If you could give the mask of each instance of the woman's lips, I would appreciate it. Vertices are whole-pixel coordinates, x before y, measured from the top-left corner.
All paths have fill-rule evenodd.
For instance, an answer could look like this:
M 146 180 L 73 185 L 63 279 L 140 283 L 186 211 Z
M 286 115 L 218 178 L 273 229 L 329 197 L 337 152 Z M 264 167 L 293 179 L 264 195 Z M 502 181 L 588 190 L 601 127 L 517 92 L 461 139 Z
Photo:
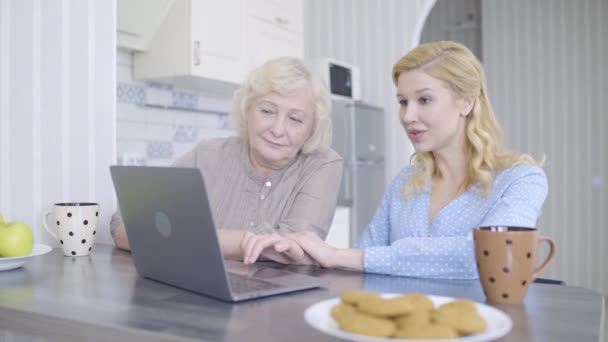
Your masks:
M 265 141 L 272 146 L 277 147 L 282 147 L 286 145 L 278 143 L 277 143 L 270 140 L 264 138 L 264 142 Z
M 426 131 L 413 129 L 414 130 L 408 130 L 407 134 L 408 134 L 409 139 L 413 142 L 419 142 L 422 140 L 423 136 Z

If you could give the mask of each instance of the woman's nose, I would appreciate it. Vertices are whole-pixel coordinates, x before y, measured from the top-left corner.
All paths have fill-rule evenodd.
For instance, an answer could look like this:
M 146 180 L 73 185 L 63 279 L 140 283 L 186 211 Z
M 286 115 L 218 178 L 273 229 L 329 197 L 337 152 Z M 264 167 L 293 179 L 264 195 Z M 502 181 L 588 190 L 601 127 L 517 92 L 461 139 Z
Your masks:
M 417 121 L 417 109 L 412 105 L 405 107 L 401 107 L 400 112 L 401 121 L 405 124 L 408 124 Z
M 271 131 L 273 135 L 277 136 L 281 136 L 284 134 L 285 130 L 285 119 L 278 117 L 274 120 L 274 121 L 271 126 Z

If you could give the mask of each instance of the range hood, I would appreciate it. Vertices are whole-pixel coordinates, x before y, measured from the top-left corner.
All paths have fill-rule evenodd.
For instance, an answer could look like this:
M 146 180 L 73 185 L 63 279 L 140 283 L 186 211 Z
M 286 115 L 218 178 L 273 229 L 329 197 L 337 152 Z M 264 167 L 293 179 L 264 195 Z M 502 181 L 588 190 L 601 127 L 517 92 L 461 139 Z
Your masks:
M 175 0 L 117 0 L 117 46 L 136 51 L 146 51 L 151 41 L 154 37 L 169 11 L 174 1 Z

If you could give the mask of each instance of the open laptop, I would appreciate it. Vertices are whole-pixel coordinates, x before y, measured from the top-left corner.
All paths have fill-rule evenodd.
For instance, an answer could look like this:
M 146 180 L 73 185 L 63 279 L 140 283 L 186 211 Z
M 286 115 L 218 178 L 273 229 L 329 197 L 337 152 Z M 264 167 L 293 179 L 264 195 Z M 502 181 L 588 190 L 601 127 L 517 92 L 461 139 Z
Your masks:
M 197 169 L 185 168 L 161 167 L 111 166 L 110 169 L 136 269 L 142 276 L 171 285 L 227 301 L 239 301 L 278 294 L 326 286 L 328 282 L 317 278 L 258 265 L 249 266 L 239 262 L 224 261 L 201 172 Z

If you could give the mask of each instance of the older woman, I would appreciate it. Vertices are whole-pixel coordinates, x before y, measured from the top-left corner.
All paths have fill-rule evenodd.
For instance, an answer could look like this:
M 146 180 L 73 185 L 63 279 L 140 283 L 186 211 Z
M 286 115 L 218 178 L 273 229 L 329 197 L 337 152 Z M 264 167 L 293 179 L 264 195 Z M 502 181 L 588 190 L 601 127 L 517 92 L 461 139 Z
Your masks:
M 280 241 L 246 249 L 245 262 L 255 262 L 259 253 L 268 248 L 283 251 L 304 249 L 314 260 L 326 267 L 344 267 L 367 272 L 406 276 L 436 278 L 476 278 L 477 274 L 471 229 L 482 226 L 513 226 L 534 227 L 547 194 L 548 186 L 545 173 L 529 155 L 514 153 L 505 149 L 502 143 L 502 132 L 498 124 L 488 98 L 484 72 L 481 64 L 465 46 L 454 42 L 444 41 L 420 45 L 395 63 L 392 74 L 396 89 L 401 123 L 416 152 L 412 158 L 412 166 L 405 167 L 389 186 L 373 219 L 354 249 L 339 249 L 331 247 L 315 236 L 305 233 L 296 233 Z
M 300 231 L 310 231 L 323 240 L 327 234 L 334 214 L 342 171 L 342 158 L 330 148 L 331 140 L 330 100 L 328 90 L 321 80 L 310 72 L 298 58 L 280 58 L 269 61 L 251 72 L 246 80 L 234 94 L 231 120 L 238 133 L 238 137 L 202 141 L 193 149 L 175 162 L 174 167 L 198 167 L 204 176 L 216 226 L 221 228 L 218 233 L 225 258 L 242 259 L 242 249 L 249 244 L 255 244 L 258 239 L 266 239 Z M 115 213 L 111 222 L 111 230 L 116 246 L 123 249 L 129 249 L 128 239 L 119 213 Z M 282 255 L 268 251 L 263 255 L 281 262 Z

